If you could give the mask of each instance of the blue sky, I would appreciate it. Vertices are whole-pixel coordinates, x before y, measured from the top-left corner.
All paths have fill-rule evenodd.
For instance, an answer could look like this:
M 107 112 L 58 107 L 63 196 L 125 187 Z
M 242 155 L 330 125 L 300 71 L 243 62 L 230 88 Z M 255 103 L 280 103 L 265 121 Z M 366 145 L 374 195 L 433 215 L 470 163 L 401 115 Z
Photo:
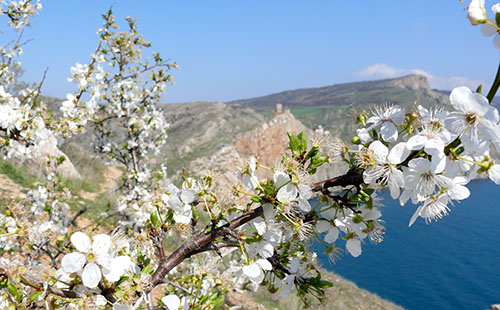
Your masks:
M 424 72 L 429 75 L 432 87 L 446 89 L 462 84 L 474 87 L 479 83 L 491 83 L 498 65 L 499 51 L 491 44 L 492 39 L 483 37 L 479 27 L 472 27 L 466 18 L 466 4 L 455 0 L 439 1 L 433 0 L 411 1 L 392 0 L 380 1 L 259 1 L 216 0 L 212 1 L 50 0 L 42 1 L 43 9 L 24 33 L 24 39 L 34 39 L 25 47 L 21 61 L 26 72 L 23 79 L 34 82 L 40 80 L 45 69 L 49 69 L 43 90 L 45 95 L 60 97 L 73 90 L 73 85 L 65 80 L 75 62 L 87 63 L 97 43 L 96 29 L 101 25 L 101 14 L 113 4 L 116 17 L 121 22 L 125 16 L 137 17 L 140 32 L 153 44 L 152 49 L 178 63 L 182 70 L 172 72 L 177 84 L 167 89 L 163 102 L 181 102 L 198 100 L 225 101 L 259 96 L 285 90 L 404 75 L 414 72 Z M 495 1 L 486 0 L 488 10 Z

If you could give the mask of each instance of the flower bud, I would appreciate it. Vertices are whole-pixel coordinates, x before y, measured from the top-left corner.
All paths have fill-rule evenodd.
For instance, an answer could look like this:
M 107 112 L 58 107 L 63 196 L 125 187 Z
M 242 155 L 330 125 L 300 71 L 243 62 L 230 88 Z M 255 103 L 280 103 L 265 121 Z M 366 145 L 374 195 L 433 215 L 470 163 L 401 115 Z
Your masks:
M 357 116 L 356 121 L 356 123 L 360 123 L 364 125 L 368 115 L 367 113 L 361 113 L 361 114 Z
M 493 5 L 491 9 L 492 9 L 492 11 L 496 14 L 500 14 L 500 3 L 497 3 Z
M 362 222 L 363 220 L 363 219 L 359 214 L 355 214 L 357 215 L 354 215 L 353 219 L 352 219 L 354 223 L 358 224 Z
M 472 0 L 468 8 L 468 12 L 467 17 L 471 23 L 472 25 L 476 25 L 483 24 L 488 20 L 484 6 L 484 0 Z
M 357 145 L 361 144 L 361 141 L 359 137 L 358 136 L 354 136 L 351 141 L 351 143 L 355 144 L 353 145 Z

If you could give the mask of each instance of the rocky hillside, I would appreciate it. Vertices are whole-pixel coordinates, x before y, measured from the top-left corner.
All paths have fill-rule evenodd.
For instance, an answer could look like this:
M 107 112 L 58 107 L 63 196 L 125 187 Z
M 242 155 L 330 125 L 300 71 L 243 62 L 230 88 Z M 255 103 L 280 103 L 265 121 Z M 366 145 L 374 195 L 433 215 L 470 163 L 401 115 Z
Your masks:
M 261 125 L 264 121 L 263 117 L 250 108 L 233 105 L 229 106 L 222 103 L 212 102 L 189 102 L 191 103 L 163 105 L 166 117 L 171 126 L 166 144 L 162 150 L 162 156 L 158 157 L 157 163 L 166 162 L 169 175 L 174 178 L 179 176 L 180 168 L 188 168 L 192 162 L 212 155 L 239 139 L 246 133 Z

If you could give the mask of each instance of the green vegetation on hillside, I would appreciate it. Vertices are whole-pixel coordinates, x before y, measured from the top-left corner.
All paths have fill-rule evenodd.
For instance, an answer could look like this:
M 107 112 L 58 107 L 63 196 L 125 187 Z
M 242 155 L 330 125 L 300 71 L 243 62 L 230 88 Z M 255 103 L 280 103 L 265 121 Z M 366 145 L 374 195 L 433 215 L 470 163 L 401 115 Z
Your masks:
M 363 82 L 342 84 L 318 88 L 292 90 L 261 97 L 230 102 L 229 104 L 238 104 L 251 107 L 266 118 L 271 116 L 276 104 L 281 103 L 285 109 L 290 109 L 291 113 L 305 125 L 312 129 L 322 126 L 333 134 L 345 140 L 349 140 L 351 135 L 355 132 L 354 119 L 358 113 L 371 110 L 374 106 L 388 103 L 393 104 L 398 104 L 409 110 L 414 110 L 417 104 L 425 107 L 438 106 L 444 106 L 448 104 L 448 100 L 445 94 L 431 90 L 428 86 L 427 80 L 421 76 L 408 76 L 395 79 Z

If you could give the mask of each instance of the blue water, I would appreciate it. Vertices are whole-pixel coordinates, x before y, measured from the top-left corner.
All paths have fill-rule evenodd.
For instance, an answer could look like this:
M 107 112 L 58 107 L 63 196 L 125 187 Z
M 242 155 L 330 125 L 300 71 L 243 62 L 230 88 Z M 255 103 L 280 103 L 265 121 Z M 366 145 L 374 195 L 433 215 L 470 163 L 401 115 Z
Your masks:
M 386 231 L 384 240 L 381 244 L 373 245 L 368 242 L 363 245 L 363 254 L 356 259 L 345 253 L 337 264 L 332 264 L 323 253 L 324 247 L 314 243 L 313 248 L 317 251 L 324 267 L 354 282 L 359 286 L 408 309 L 422 310 L 437 309 L 488 309 L 491 304 L 500 303 L 500 187 L 487 180 L 472 181 L 468 186 L 472 196 L 453 207 L 450 214 L 437 222 L 427 225 L 420 217 L 412 227 L 408 227 L 408 223 L 416 207 L 411 205 L 401 206 L 386 193 L 381 194 L 384 198 L 383 218 L 386 223 Z

